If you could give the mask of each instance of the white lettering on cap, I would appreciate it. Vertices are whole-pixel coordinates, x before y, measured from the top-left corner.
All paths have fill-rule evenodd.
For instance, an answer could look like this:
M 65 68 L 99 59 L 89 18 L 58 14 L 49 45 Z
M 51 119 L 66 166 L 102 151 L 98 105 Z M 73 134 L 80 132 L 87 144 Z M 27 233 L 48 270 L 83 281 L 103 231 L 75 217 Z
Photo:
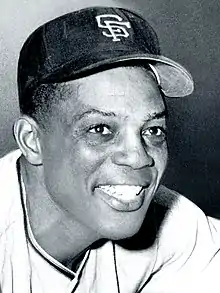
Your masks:
M 117 41 L 121 41 L 120 37 L 125 37 L 126 39 L 129 35 L 127 28 L 131 28 L 131 26 L 130 22 L 124 21 L 123 20 L 120 16 L 111 14 L 104 14 L 102 15 L 96 16 L 98 27 L 108 30 L 109 34 L 105 31 L 102 32 L 104 36 L 111 38 L 114 42 Z

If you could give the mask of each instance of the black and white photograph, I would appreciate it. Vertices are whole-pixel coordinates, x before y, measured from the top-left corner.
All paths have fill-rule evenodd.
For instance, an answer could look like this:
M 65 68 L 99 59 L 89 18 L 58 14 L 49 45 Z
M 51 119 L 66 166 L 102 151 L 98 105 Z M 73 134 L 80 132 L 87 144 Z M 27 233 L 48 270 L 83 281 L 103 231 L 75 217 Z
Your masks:
M 0 19 L 0 293 L 220 293 L 220 145 L 220 93 L 219 86 L 220 56 L 220 0 L 127 0 L 62 0 L 1 0 Z

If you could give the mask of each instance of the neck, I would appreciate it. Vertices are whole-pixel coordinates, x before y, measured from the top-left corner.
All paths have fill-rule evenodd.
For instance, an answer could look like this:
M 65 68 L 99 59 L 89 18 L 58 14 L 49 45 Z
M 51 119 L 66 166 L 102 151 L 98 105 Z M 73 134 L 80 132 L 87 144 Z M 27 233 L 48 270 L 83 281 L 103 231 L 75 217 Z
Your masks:
M 38 244 L 50 255 L 58 261 L 67 266 L 78 255 L 89 247 L 93 243 L 100 239 L 99 235 L 92 230 L 86 227 L 74 219 L 69 217 L 64 211 L 61 211 L 46 190 L 43 180 L 42 171 L 42 166 L 33 166 L 28 163 L 24 157 L 21 157 L 19 162 L 21 167 L 21 174 L 24 183 L 26 196 L 26 200 L 28 216 L 32 232 Z

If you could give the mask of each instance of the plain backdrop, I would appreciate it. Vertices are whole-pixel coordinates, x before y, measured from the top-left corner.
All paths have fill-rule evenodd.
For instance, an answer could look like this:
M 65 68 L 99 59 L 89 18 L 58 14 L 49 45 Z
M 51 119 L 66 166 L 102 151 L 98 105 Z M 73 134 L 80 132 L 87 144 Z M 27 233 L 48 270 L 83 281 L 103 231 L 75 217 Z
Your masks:
M 164 180 L 166 185 L 182 193 L 200 206 L 206 213 L 220 218 L 220 121 L 219 117 L 220 109 L 220 94 L 219 85 L 220 51 L 219 47 L 220 43 L 220 0 L 156 0 L 116 1 L 104 0 L 100 1 L 48 0 L 0 0 L 0 156 L 16 147 L 12 135 L 12 126 L 15 119 L 18 115 L 18 108 L 16 84 L 16 68 L 19 51 L 26 38 L 33 30 L 46 21 L 65 13 L 85 6 L 104 5 L 117 5 L 131 8 L 142 14 L 153 26 L 158 33 L 161 43 L 161 47 L 164 55 L 170 57 L 186 66 L 191 72 L 194 78 L 196 87 L 192 96 L 182 99 L 167 99 L 170 114 L 169 121 L 169 136 L 170 158 L 167 172 Z

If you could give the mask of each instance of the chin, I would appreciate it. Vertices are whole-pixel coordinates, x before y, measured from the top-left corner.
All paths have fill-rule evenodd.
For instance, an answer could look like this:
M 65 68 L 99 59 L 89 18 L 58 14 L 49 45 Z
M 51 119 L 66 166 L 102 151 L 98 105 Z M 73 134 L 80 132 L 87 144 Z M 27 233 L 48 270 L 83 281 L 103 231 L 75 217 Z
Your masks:
M 130 238 L 137 234 L 140 228 L 139 226 L 139 229 L 136 230 L 132 229 L 134 230 L 130 229 L 129 231 L 123 231 L 123 232 L 121 231 L 117 233 L 116 231 L 114 234 L 114 232 L 109 235 L 108 239 L 114 241 L 124 240 L 125 239 Z
M 127 216 L 120 220 L 118 218 L 117 221 L 112 222 L 111 225 L 107 225 L 102 227 L 102 234 L 104 238 L 111 240 L 121 240 L 132 237 L 133 236 L 139 231 L 143 223 L 145 216 L 146 213 L 141 215 L 138 212 L 134 218 L 129 212 Z

